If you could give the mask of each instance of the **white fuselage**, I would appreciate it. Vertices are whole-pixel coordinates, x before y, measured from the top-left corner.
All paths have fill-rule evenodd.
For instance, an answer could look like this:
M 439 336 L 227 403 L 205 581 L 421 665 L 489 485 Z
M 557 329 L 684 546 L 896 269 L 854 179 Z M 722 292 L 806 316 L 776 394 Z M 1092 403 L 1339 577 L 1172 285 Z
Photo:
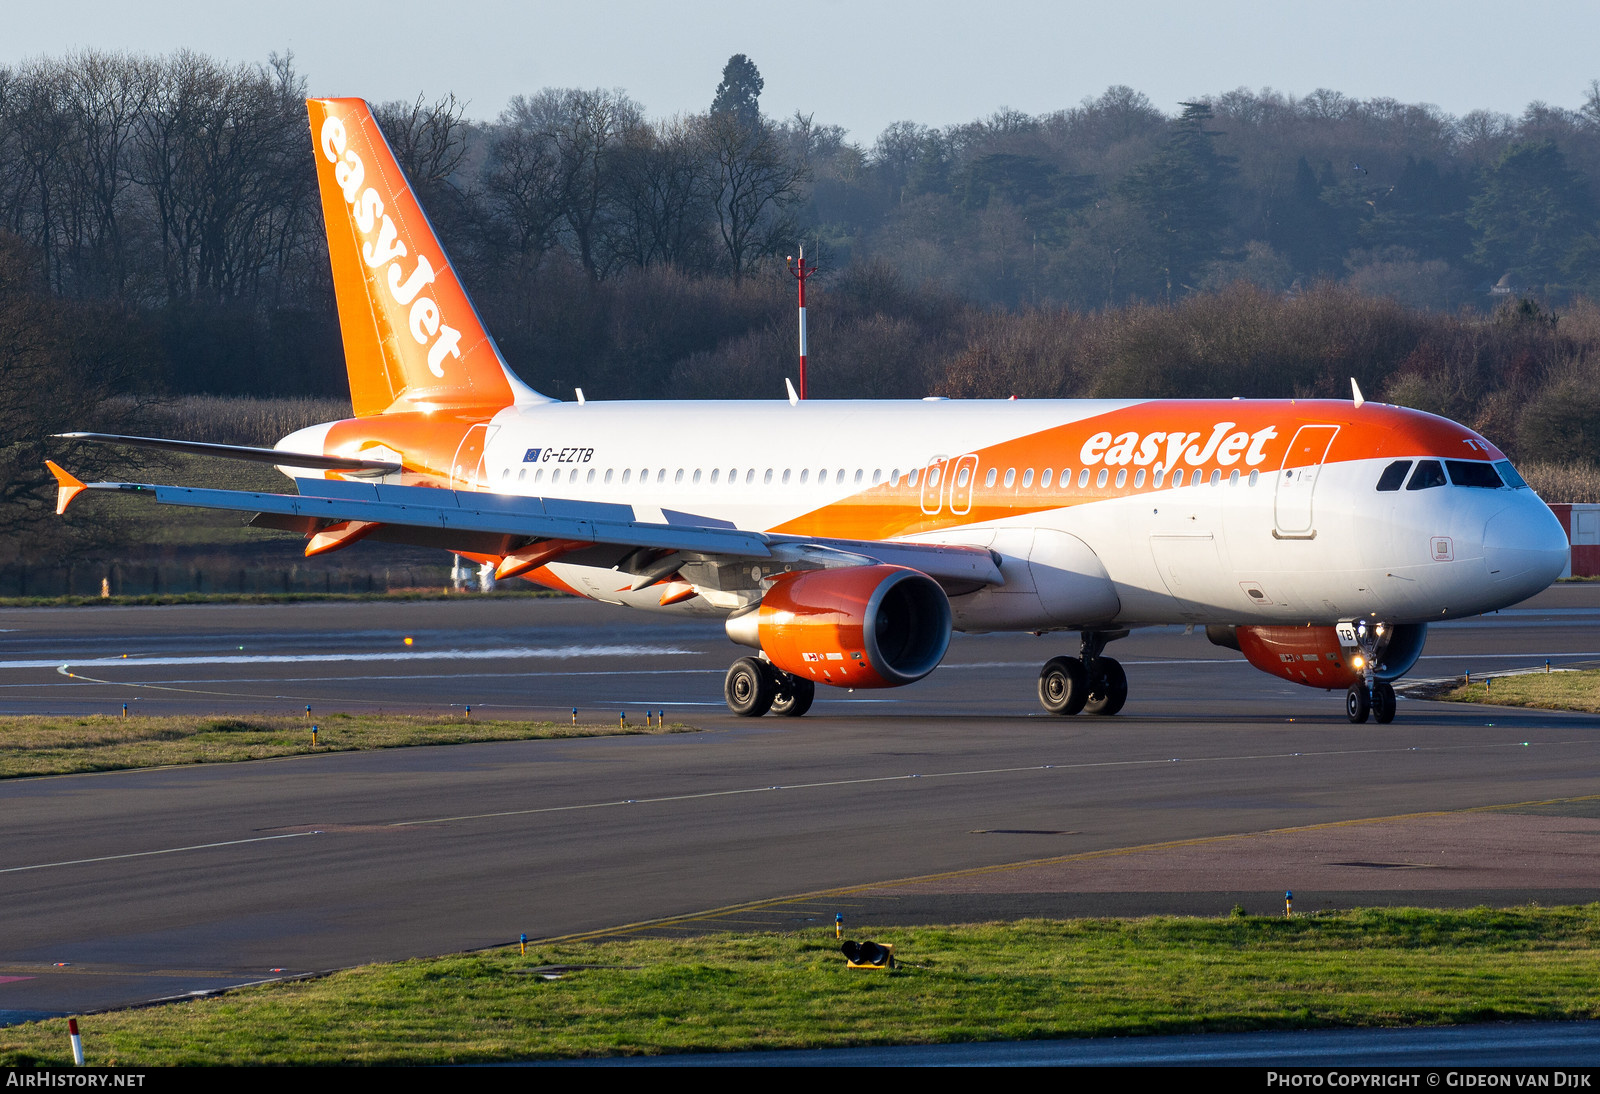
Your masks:
M 1391 436 L 1422 415 L 1386 407 L 1379 422 L 1344 403 L 1029 401 L 1028 402 L 556 403 L 507 408 L 463 439 L 451 472 L 454 485 L 491 492 L 628 505 L 639 522 L 729 525 L 740 529 L 855 541 L 893 540 L 987 547 L 998 554 L 1006 584 L 951 596 L 956 628 L 968 630 L 1024 630 L 1173 623 L 1300 624 L 1372 616 L 1400 624 L 1478 614 L 1517 602 L 1545 587 L 1562 568 L 1567 544 L 1555 517 L 1530 489 L 1456 486 L 1379 492 L 1375 484 L 1395 455 L 1486 458 L 1489 446 L 1459 426 L 1429 418 L 1422 424 L 1460 431 L 1460 450 L 1411 452 Z M 612 569 L 568 561 L 549 567 L 572 590 L 609 602 L 656 609 L 658 592 L 629 593 Z M 1340 431 L 1383 438 L 1384 451 L 1336 453 L 1328 441 Z M 676 610 L 723 614 L 750 599 L 736 595 L 693 599 Z M 1288 442 L 1301 436 L 1321 441 L 1306 460 L 1291 456 Z M 284 447 L 319 443 L 318 428 L 285 440 Z M 1129 437 L 1119 453 L 1104 437 Z

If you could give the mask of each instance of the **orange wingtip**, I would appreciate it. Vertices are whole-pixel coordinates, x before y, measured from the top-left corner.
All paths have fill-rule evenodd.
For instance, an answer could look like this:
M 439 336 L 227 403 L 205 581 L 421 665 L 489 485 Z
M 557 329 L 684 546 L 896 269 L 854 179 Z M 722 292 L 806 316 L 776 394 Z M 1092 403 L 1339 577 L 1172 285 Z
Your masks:
M 85 484 L 53 461 L 47 460 L 46 465 L 58 482 L 59 486 L 56 508 L 57 515 L 63 515 L 67 508 L 76 497 L 88 488 Z

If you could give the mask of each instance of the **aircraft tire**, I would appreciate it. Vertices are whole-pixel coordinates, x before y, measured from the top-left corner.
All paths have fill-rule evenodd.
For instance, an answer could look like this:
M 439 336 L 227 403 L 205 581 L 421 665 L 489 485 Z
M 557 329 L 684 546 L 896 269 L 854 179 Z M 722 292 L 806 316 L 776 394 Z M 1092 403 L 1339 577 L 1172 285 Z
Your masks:
M 1119 712 L 1126 702 L 1128 691 L 1126 674 L 1118 661 L 1105 657 L 1095 659 L 1097 679 L 1091 687 L 1084 708 L 1087 713 L 1103 716 L 1111 716 Z
M 1367 722 L 1371 711 L 1371 705 L 1366 687 L 1363 682 L 1358 681 L 1350 686 L 1347 690 L 1346 699 L 1346 711 L 1348 719 L 1352 724 L 1363 724 Z
M 1049 713 L 1060 716 L 1077 715 L 1084 707 L 1089 694 L 1082 661 L 1074 657 L 1056 657 L 1047 662 L 1041 671 L 1038 684 L 1038 694 L 1041 704 Z
M 777 691 L 777 682 L 768 666 L 757 658 L 741 658 L 733 663 L 725 677 L 724 690 L 725 701 L 732 712 L 743 717 L 761 717 L 772 707 Z
M 777 692 L 770 708 L 770 714 L 788 717 L 800 717 L 808 712 L 814 700 L 815 694 L 815 683 L 811 680 L 785 673 L 783 678 L 779 681 Z
M 1379 724 L 1390 724 L 1394 719 L 1396 712 L 1396 700 L 1393 688 L 1388 682 L 1379 681 L 1375 685 L 1372 700 L 1372 712 L 1374 720 Z

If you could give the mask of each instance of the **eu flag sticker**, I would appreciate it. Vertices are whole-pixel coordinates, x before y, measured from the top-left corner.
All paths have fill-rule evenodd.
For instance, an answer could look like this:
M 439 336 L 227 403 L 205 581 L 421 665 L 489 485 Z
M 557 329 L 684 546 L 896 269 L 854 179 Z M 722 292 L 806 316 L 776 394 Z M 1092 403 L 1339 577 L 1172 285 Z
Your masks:
M 526 463 L 537 462 L 539 459 L 541 449 L 537 448 L 526 449 L 526 453 L 522 462 Z

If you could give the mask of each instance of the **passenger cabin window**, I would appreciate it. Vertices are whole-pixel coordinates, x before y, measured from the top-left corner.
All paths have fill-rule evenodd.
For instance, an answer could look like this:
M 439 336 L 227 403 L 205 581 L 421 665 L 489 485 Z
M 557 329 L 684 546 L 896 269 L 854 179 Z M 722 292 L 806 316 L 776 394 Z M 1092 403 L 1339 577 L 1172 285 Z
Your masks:
M 1492 464 L 1484 462 L 1449 460 L 1446 465 L 1451 482 L 1458 486 L 1492 489 L 1498 489 L 1504 485 Z
M 1407 486 L 1407 491 L 1414 491 L 1446 485 L 1445 471 L 1438 460 L 1425 460 L 1419 462 Z
M 1030 468 L 1024 471 L 1022 482 L 1023 488 L 1031 488 L 1034 477 L 1034 470 Z
M 1400 489 L 1413 462 L 1409 460 L 1398 460 L 1391 463 L 1382 474 L 1376 488 L 1380 492 L 1392 492 Z
M 992 488 L 995 484 L 997 480 L 998 472 L 996 468 L 990 468 L 987 472 L 985 480 L 985 486 Z

